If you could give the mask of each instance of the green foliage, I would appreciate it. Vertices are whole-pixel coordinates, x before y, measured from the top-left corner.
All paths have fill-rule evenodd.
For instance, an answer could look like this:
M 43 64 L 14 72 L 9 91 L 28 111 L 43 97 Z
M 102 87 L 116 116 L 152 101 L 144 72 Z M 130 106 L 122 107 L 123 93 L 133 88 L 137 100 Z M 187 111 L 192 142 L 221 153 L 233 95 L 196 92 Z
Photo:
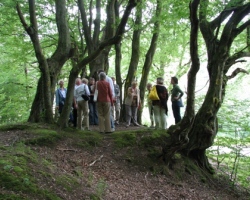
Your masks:
M 97 195 L 98 199 L 101 199 L 104 194 L 106 189 L 107 189 L 107 185 L 105 181 L 101 179 L 97 184 L 96 189 L 96 197 Z
M 224 174 L 228 174 L 234 186 L 239 183 L 246 188 L 250 188 L 250 185 L 248 180 L 250 176 L 249 171 L 250 173 L 250 168 L 248 163 L 250 162 L 250 148 L 249 150 L 250 142 L 249 136 L 250 134 L 250 130 L 247 131 L 247 133 L 244 131 L 236 131 L 222 130 L 217 134 L 219 135 L 216 139 L 213 147 L 211 147 L 207 152 L 209 157 L 216 166 L 219 171 Z

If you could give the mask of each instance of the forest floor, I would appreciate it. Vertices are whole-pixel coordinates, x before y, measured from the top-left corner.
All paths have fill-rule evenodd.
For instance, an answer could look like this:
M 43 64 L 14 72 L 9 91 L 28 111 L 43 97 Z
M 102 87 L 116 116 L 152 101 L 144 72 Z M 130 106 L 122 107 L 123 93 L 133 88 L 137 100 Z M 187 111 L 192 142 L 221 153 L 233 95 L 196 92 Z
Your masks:
M 116 133 L 108 134 L 99 134 L 97 126 L 91 126 L 92 130 L 84 134 L 91 135 L 94 131 L 101 139 L 98 144 L 86 147 L 83 139 L 78 137 L 76 133 L 74 137 L 66 137 L 62 138 L 52 145 L 29 144 L 29 148 L 38 155 L 39 162 L 29 162 L 28 166 L 39 187 L 53 192 L 60 199 L 70 200 L 91 199 L 119 200 L 141 200 L 158 199 L 181 200 L 232 200 L 236 199 L 241 200 L 249 200 L 250 196 L 248 192 L 237 187 L 233 187 L 227 178 L 217 175 L 209 177 L 194 173 L 187 173 L 182 164 L 171 169 L 161 167 L 165 164 L 159 159 L 150 157 L 146 149 L 137 144 L 138 140 L 132 145 L 127 145 L 117 146 L 117 138 L 115 135 L 132 133 L 136 131 L 141 131 L 138 137 L 142 138 L 151 133 L 149 128 L 132 126 L 127 128 L 122 124 L 116 126 Z M 5 147 L 0 149 L 1 156 L 6 156 L 7 152 L 5 148 L 14 146 L 18 141 L 27 140 L 34 137 L 28 130 L 8 130 L 0 131 L 0 146 Z M 24 198 L 31 199 L 44 199 L 40 196 L 34 197 L 26 192 L 18 191 L 14 189 L 8 189 L 0 183 L 0 194 L 5 194 L 1 199 L 7 199 L 6 195 L 15 193 Z M 42 165 L 45 160 L 51 164 Z M 77 184 L 73 183 L 71 179 L 76 180 Z M 15 153 L 20 156 L 23 152 Z M 13 151 L 20 151 L 15 147 Z M 48 172 L 51 175 L 43 175 Z M 84 146 L 79 146 L 80 142 Z M 59 180 L 64 181 L 60 183 Z

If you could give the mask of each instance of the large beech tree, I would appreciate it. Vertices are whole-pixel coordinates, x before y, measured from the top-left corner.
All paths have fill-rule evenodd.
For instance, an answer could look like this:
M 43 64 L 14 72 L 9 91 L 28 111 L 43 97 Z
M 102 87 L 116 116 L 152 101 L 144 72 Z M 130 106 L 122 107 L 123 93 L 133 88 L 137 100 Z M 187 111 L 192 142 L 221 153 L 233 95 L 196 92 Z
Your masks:
M 25 30 L 30 37 L 33 45 L 41 74 L 38 83 L 36 95 L 32 106 L 30 116 L 28 121 L 33 122 L 42 122 L 53 123 L 52 103 L 54 98 L 54 92 L 58 76 L 63 66 L 68 59 L 72 57 L 73 65 L 69 75 L 69 80 L 67 96 L 64 108 L 59 120 L 59 124 L 63 127 L 67 125 L 70 109 L 72 102 L 75 79 L 88 63 L 90 66 L 91 75 L 97 68 L 105 68 L 103 63 L 108 63 L 107 60 L 108 53 L 111 45 L 120 43 L 122 38 L 127 21 L 132 9 L 136 6 L 136 0 L 129 0 L 122 17 L 116 29 L 114 29 L 115 5 L 116 0 L 108 1 L 107 6 L 107 21 L 104 32 L 100 33 L 101 1 L 97 0 L 96 3 L 96 9 L 97 13 L 94 22 L 95 25 L 94 30 L 93 37 L 91 37 L 92 23 L 92 19 L 88 24 L 87 20 L 86 11 L 83 0 L 79 0 L 77 5 L 80 11 L 82 25 L 80 29 L 82 29 L 88 54 L 85 57 L 81 51 L 82 56 L 78 57 L 78 47 L 75 40 L 71 45 L 71 37 L 68 24 L 66 4 L 66 0 L 55 0 L 55 6 L 56 20 L 58 35 L 58 43 L 55 51 L 50 58 L 46 58 L 40 43 L 39 34 L 39 26 L 37 22 L 36 8 L 36 4 L 35 0 L 29 0 L 29 13 L 30 25 L 27 24 L 21 7 L 18 3 L 16 7 L 21 22 Z
M 32 42 L 34 49 L 36 57 L 41 74 L 41 76 L 38 81 L 37 91 L 32 106 L 28 122 L 39 122 L 44 121 L 49 123 L 53 123 L 53 119 L 52 104 L 54 97 L 54 90 L 57 81 L 57 77 L 66 61 L 68 60 L 70 54 L 71 44 L 69 31 L 67 19 L 66 2 L 65 0 L 55 0 L 56 14 L 56 21 L 58 32 L 58 42 L 57 47 L 55 51 L 50 58 L 46 58 L 40 43 L 39 34 L 39 26 L 37 22 L 36 7 L 35 0 L 29 0 L 29 13 L 30 25 L 28 25 L 21 10 L 21 8 L 18 3 L 16 7 L 21 22 L 25 30 L 29 36 Z
M 232 0 L 228 2 L 220 13 L 216 14 L 214 19 L 209 21 L 211 14 L 208 8 L 209 4 L 209 0 L 194 0 L 190 2 L 190 20 L 191 24 L 190 43 L 190 52 L 192 64 L 188 73 L 187 104 L 185 114 L 182 120 L 179 124 L 170 127 L 168 131 L 171 137 L 167 138 L 166 142 L 163 146 L 163 152 L 165 160 L 170 163 L 173 156 L 176 152 L 180 152 L 185 156 L 194 160 L 203 168 L 212 173 L 213 171 L 206 156 L 206 149 L 212 145 L 218 129 L 217 113 L 221 106 L 225 97 L 225 93 L 227 82 L 241 72 L 247 73 L 247 71 L 239 68 L 233 71 L 231 75 L 227 75 L 229 69 L 242 58 L 250 56 L 249 49 L 249 36 L 247 30 L 250 25 L 250 2 L 239 0 Z M 209 76 L 209 87 L 203 103 L 197 113 L 195 113 L 195 91 L 196 75 L 200 67 L 200 63 L 198 51 L 199 43 L 197 38 L 200 30 L 206 45 L 207 55 L 207 69 Z M 245 47 L 237 50 L 236 52 L 232 52 L 231 47 L 236 37 L 245 32 L 246 38 Z

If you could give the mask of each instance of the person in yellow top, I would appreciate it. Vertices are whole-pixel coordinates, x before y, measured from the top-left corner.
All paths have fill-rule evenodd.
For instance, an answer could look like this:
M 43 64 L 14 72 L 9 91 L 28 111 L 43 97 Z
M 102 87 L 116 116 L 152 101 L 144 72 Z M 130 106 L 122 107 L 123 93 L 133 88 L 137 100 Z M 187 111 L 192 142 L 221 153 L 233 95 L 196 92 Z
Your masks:
M 146 87 L 148 92 L 147 96 L 147 100 L 148 108 L 150 119 L 151 124 L 150 128 L 154 128 L 154 117 L 153 108 L 152 101 L 149 97 L 149 94 L 152 88 L 152 84 L 151 83 L 147 83 Z

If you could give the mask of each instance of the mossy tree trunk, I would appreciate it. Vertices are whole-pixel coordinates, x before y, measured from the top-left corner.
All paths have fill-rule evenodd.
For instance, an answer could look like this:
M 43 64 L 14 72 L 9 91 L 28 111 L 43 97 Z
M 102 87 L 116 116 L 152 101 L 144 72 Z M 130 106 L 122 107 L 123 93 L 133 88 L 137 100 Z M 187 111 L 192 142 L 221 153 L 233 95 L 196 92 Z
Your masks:
M 169 128 L 168 132 L 171 136 L 169 140 L 168 139 L 163 147 L 164 160 L 169 163 L 176 152 L 180 152 L 184 155 L 195 161 L 202 168 L 211 173 L 213 172 L 206 155 L 206 149 L 212 146 L 218 130 L 217 114 L 225 97 L 225 91 L 227 82 L 230 78 L 234 77 L 241 72 L 247 73 L 244 69 L 238 69 L 233 72 L 231 76 L 227 76 L 226 74 L 231 66 L 236 63 L 238 59 L 249 54 L 249 52 L 244 52 L 240 51 L 234 55 L 230 55 L 230 49 L 233 41 L 250 24 L 250 20 L 246 21 L 242 21 L 245 16 L 250 13 L 250 3 L 243 5 L 241 0 L 235 7 L 226 7 L 224 11 L 219 14 L 217 18 L 210 22 L 207 19 L 207 1 L 203 0 L 193 0 L 190 4 L 191 36 L 190 51 L 192 62 L 192 66 L 189 72 L 188 76 L 187 107 L 182 121 L 178 124 Z M 194 113 L 195 87 L 196 74 L 199 69 L 198 44 L 197 41 L 198 31 L 198 27 L 199 27 L 206 44 L 208 61 L 207 68 L 209 76 L 209 87 L 203 103 L 201 107 L 196 114 Z M 228 19 L 225 26 L 221 27 L 223 23 L 225 19 Z M 221 28 L 221 34 L 219 37 L 218 30 Z

